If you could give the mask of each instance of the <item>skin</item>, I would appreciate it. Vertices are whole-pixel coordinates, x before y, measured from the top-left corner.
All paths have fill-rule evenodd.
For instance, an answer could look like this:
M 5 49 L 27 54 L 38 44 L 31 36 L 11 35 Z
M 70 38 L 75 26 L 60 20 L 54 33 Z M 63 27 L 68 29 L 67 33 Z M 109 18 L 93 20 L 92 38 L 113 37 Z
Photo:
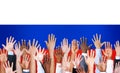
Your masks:
M 105 50 L 106 51 L 102 50 L 104 55 L 108 58 L 106 59 L 111 59 L 112 57 L 112 44 L 111 46 L 110 42 L 107 42 L 105 45 Z
M 46 44 L 49 51 L 50 56 L 51 60 L 50 73 L 54 73 L 55 70 L 54 65 L 54 50 L 56 42 L 56 40 L 55 35 L 51 34 L 51 36 L 49 33 L 48 37 L 48 41 L 45 41 Z
M 7 60 L 7 51 L 4 49 L 1 50 L 0 48 L 0 73 L 5 73 L 5 68 L 3 66 L 4 64 Z
M 80 43 L 81 41 L 80 47 L 82 51 L 82 53 L 87 53 L 87 50 L 89 50 L 91 45 L 88 46 L 87 43 L 87 38 L 83 38 L 85 37 L 81 38 L 80 39 Z
M 115 49 L 116 53 L 116 56 L 120 57 L 120 45 L 119 41 L 116 41 L 116 44 L 114 44 Z
M 34 38 L 32 44 L 31 43 L 30 39 L 29 41 L 29 45 L 30 49 L 29 47 L 30 60 L 30 73 L 36 73 L 36 69 L 35 58 L 34 59 L 36 52 L 37 54 L 37 51 L 40 46 L 40 43 L 39 45 L 37 40 L 36 42 Z
M 95 53 L 92 49 L 89 56 L 89 51 L 87 51 L 87 57 L 85 57 L 85 61 L 88 66 L 88 73 L 93 73 L 94 65 L 95 57 Z
M 58 47 L 55 53 L 55 56 L 57 60 L 57 63 L 61 63 L 62 62 L 62 58 L 64 54 L 63 53 L 61 48 L 59 47 Z
M 96 49 L 100 49 L 105 43 L 106 42 L 101 43 L 101 35 L 98 36 L 98 34 L 94 35 L 93 34 L 93 39 L 92 40 L 96 48 Z

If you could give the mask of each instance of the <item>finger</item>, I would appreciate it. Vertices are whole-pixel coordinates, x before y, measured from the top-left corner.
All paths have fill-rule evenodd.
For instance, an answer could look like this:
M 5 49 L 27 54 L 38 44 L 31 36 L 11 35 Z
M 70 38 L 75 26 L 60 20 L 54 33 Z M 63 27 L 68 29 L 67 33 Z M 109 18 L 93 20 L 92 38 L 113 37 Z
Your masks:
M 11 42 L 15 41 L 14 40 L 14 36 L 12 39 L 11 37 Z
M 95 42 L 92 38 L 92 42 L 94 43 Z
M 14 45 L 16 43 L 16 39 L 13 43 Z
M 31 47 L 31 43 L 30 39 L 28 43 L 29 47 Z
M 104 42 L 100 45 L 102 46 L 107 42 Z
M 37 47 L 36 45 L 37 50 L 40 46 L 40 45 L 39 43 Z
M 37 46 L 38 42 L 39 41 L 36 41 L 35 46 Z
M 92 45 L 91 43 L 88 47 L 90 48 Z
M 96 32 L 96 40 L 100 40 L 98 38 L 98 34 Z
M 22 45 L 24 45 L 24 42 L 22 38 L 21 42 L 22 40 Z
M 12 35 L 11 37 L 10 35 L 9 42 L 11 42 Z
M 6 39 L 6 43 L 10 42 L 8 40 L 8 36 Z
M 94 41 L 96 41 L 96 38 L 94 34 L 93 37 Z
M 48 38 L 48 42 L 51 40 L 50 35 L 49 33 Z
M 13 70 L 13 63 L 12 61 L 11 67 Z
M 47 44 L 45 45 L 48 45 L 48 42 L 47 41 L 43 41 Z
M 6 49 L 4 44 L 2 44 L 3 48 Z
M 8 67 L 10 67 L 10 62 L 8 60 Z
M 32 46 L 36 45 L 35 44 L 35 39 L 33 39 Z
M 101 39 L 101 33 L 99 36 L 99 42 Z

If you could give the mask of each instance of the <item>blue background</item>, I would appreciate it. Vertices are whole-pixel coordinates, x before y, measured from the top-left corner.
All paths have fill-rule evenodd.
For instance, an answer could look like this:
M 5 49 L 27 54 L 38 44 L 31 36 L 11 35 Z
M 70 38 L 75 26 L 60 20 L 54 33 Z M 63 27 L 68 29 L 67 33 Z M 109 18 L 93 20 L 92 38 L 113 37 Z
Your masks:
M 6 42 L 6 37 L 10 37 L 10 35 L 14 37 L 17 41 L 21 41 L 19 40 L 24 39 L 28 41 L 29 40 L 31 40 L 35 38 L 37 40 L 38 40 L 41 45 L 41 46 L 46 48 L 46 46 L 44 42 L 48 38 L 48 34 L 52 33 L 56 35 L 57 41 L 56 46 L 60 45 L 60 41 L 61 42 L 63 38 L 68 38 L 69 40 L 69 42 L 70 44 L 72 39 L 76 39 L 79 40 L 81 36 L 82 38 L 83 36 L 87 38 L 88 38 L 88 44 L 94 44 L 93 43 L 91 39 L 93 38 L 93 34 L 96 34 L 97 33 L 102 35 L 102 42 L 105 41 L 109 41 L 113 44 L 116 42 L 114 41 L 120 40 L 120 26 L 118 25 L 6 25 L 8 26 L 4 25 L 1 25 L 0 28 L 0 48 L 2 48 L 2 44 Z M 94 45 L 91 47 L 94 48 L 95 48 Z

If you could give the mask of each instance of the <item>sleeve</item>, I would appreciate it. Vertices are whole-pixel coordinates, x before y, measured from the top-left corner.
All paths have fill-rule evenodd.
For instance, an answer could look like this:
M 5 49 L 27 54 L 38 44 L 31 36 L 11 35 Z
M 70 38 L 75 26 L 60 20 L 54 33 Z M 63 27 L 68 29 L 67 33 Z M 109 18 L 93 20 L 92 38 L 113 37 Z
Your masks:
M 107 60 L 107 64 L 106 73 L 113 73 L 113 60 Z
M 98 64 L 100 59 L 102 58 L 102 56 L 101 49 L 95 49 L 96 51 L 95 64 Z M 100 72 L 96 66 L 95 72 L 97 73 L 101 73 Z
M 56 66 L 56 73 L 62 73 L 62 68 L 61 63 L 57 63 Z
M 116 56 L 114 62 L 114 67 L 115 69 L 115 64 L 119 62 L 120 62 L 120 57 L 118 56 Z
M 38 60 L 37 62 L 37 73 L 45 73 L 45 72 L 40 62 Z
M 10 62 L 10 66 L 13 62 L 13 70 L 16 70 L 16 55 L 14 55 L 13 51 L 9 51 L 8 54 L 8 61 Z
M 88 55 L 86 53 L 82 53 L 82 58 L 83 58 L 81 62 L 80 61 L 80 65 L 85 71 L 86 73 L 88 71 L 88 67 L 85 61 L 85 57 Z

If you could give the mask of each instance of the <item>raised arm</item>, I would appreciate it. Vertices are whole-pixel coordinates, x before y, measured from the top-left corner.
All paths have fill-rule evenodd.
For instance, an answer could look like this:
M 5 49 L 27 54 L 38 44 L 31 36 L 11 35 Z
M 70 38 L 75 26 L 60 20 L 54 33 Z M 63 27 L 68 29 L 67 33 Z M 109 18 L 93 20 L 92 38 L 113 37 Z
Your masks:
M 51 60 L 51 62 L 50 73 L 54 73 L 55 69 L 54 64 L 55 66 L 54 61 L 54 50 L 56 42 L 56 40 L 55 35 L 51 34 L 51 36 L 49 33 L 48 37 L 48 41 L 45 41 L 46 44 L 49 51 L 50 56 Z

